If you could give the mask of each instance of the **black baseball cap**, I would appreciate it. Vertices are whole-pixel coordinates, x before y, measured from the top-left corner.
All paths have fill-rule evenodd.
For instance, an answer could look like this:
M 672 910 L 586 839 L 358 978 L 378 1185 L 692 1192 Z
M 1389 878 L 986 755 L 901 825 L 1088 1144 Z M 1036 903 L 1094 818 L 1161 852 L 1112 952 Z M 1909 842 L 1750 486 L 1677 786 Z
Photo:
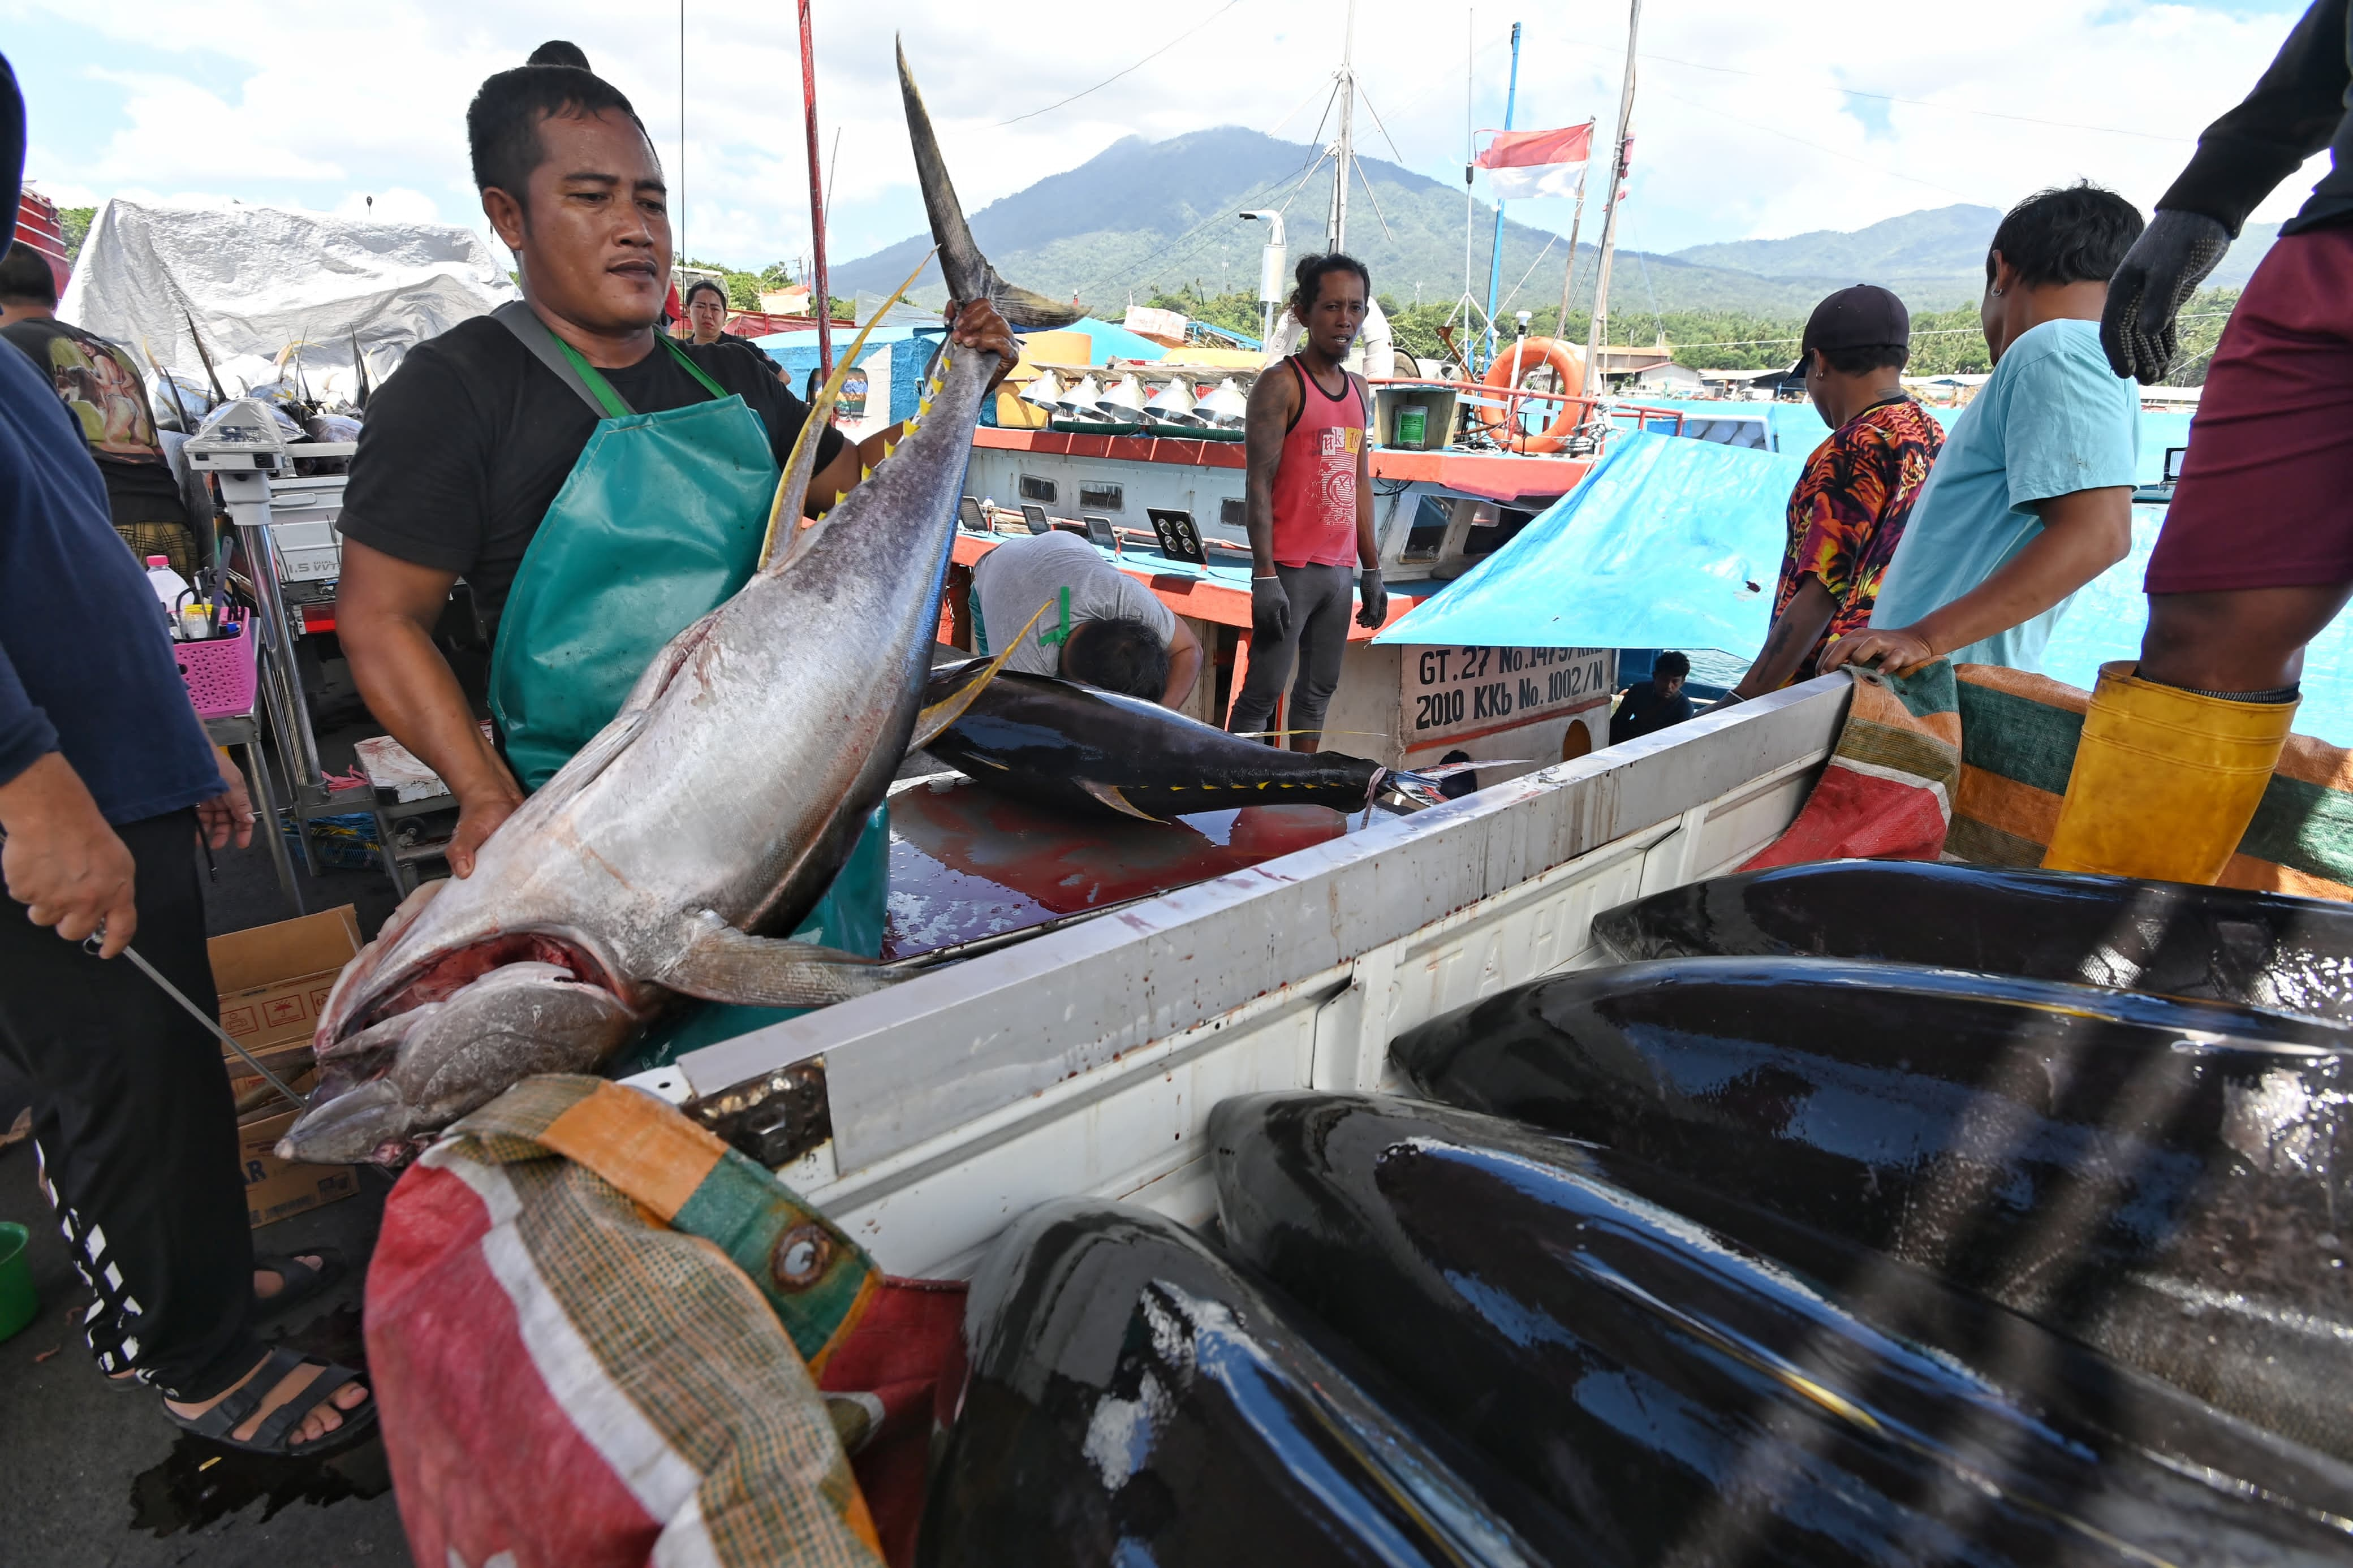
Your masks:
M 1909 316 L 1904 302 L 1893 292 L 1879 286 L 1858 284 L 1832 293 L 1819 303 L 1810 317 L 1802 335 L 1800 356 L 1788 374 L 1802 378 L 1812 349 L 1834 352 L 1847 349 L 1909 346 Z

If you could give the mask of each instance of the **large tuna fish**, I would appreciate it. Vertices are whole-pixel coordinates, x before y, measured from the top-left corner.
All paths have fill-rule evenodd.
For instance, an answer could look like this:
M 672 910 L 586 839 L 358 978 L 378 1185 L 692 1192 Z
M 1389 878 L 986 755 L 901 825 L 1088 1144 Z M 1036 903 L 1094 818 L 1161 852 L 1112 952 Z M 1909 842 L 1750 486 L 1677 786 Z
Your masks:
M 1600 1564 L 1552 1510 L 1406 1413 L 1386 1408 L 1355 1377 L 1303 1342 L 1295 1318 L 1177 1224 L 1145 1208 L 1070 1199 L 1032 1211 L 999 1238 L 974 1280 L 965 1322 L 972 1370 L 923 1519 L 917 1561 L 931 1567 L 1224 1568 L 1231 1564 L 1419 1566 Z
M 926 749 L 985 786 L 1025 802 L 1091 814 L 1113 813 L 1163 822 L 1183 815 L 1262 805 L 1313 804 L 1351 813 L 1364 810 L 1385 784 L 1407 792 L 1413 803 L 1426 805 L 1443 799 L 1423 775 L 1397 773 L 1380 764 L 1332 752 L 1295 752 L 1229 733 L 1148 700 L 1046 676 L 1008 673 L 995 678 Z M 944 666 L 933 674 L 932 700 L 945 700 L 971 678 L 971 665 Z
M 1210 1116 L 1211 1154 L 1227 1244 L 1409 1388 L 1441 1421 L 1564 1509 L 1620 1561 L 1649 1564 L 2133 1564 L 2343 1561 L 2353 1552 L 2353 1469 L 2238 1422 L 1931 1278 L 1758 1215 L 1789 1256 L 1753 1250 L 1719 1228 L 1732 1205 L 1642 1167 L 1499 1120 L 1390 1098 L 1305 1092 L 1227 1100 Z M 1871 1277 L 1871 1300 L 1852 1306 L 1819 1283 L 1818 1269 Z
M 734 597 L 675 638 L 647 670 L 617 717 L 489 839 L 470 877 L 419 890 L 340 976 L 315 1034 L 323 1082 L 279 1148 L 288 1159 L 387 1161 L 530 1073 L 591 1070 L 674 995 L 765 1005 L 818 1005 L 873 988 L 883 977 L 837 954 L 762 934 L 791 931 L 823 893 L 910 744 L 927 741 L 957 705 L 919 713 L 960 489 L 982 395 L 998 357 L 949 343 L 933 371 L 919 426 L 818 525 L 801 531 Z M 1052 324 L 1075 312 L 1002 284 L 972 242 L 902 53 L 901 80 L 919 174 L 951 294 L 993 300 L 1009 321 Z M 804 438 L 783 484 L 778 516 L 797 520 L 817 443 Z
M 1899 861 L 1852 860 L 1815 863 L 1719 878 L 1669 889 L 1608 911 L 1593 921 L 1595 939 L 1621 961 L 1713 955 L 1783 955 L 1885 960 L 2239 1003 L 2353 1022 L 2353 910 L 2339 902 L 2252 891 L 2055 872 Z
M 2353 1459 L 2353 1408 L 2344 1380 L 2353 1363 L 2353 1035 L 2316 1020 L 2083 986 L 1831 960 L 1717 958 L 1663 961 L 1575 973 L 1510 990 L 1409 1031 L 1393 1044 L 1393 1059 L 1415 1085 L 1443 1101 L 1516 1118 L 1602 1145 L 1939 1274 L 2284 1436 Z

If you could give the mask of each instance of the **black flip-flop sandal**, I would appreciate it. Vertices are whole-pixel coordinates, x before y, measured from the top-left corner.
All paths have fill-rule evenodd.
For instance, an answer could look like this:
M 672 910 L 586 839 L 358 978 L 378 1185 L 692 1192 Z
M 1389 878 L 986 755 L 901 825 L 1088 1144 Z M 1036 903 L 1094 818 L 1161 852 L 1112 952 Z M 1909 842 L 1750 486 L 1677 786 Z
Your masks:
M 282 1281 L 280 1290 L 269 1298 L 254 1298 L 254 1316 L 257 1321 L 319 1295 L 342 1279 L 343 1265 L 340 1250 L 330 1247 L 309 1248 L 309 1253 L 321 1258 L 321 1267 L 314 1269 L 292 1255 L 256 1255 L 254 1268 L 276 1272 Z M 134 1392 L 150 1386 L 134 1374 L 105 1375 L 103 1380 L 110 1391 L 116 1393 Z
M 361 1374 L 351 1369 L 281 1347 L 271 1351 L 262 1366 L 248 1382 L 200 1415 L 188 1417 L 164 1406 L 165 1417 L 183 1429 L 237 1450 L 275 1458 L 300 1458 L 336 1451 L 375 1429 L 377 1407 L 374 1397 L 354 1410 L 338 1410 L 343 1424 L 315 1441 L 293 1445 L 289 1439 L 306 1416 L 343 1387 L 356 1382 Z M 290 1373 L 307 1364 L 323 1369 L 310 1384 L 262 1420 L 251 1437 L 241 1439 L 231 1435 L 263 1405 L 269 1393 Z
M 280 1289 L 269 1298 L 255 1297 L 254 1307 L 256 1317 L 269 1316 L 304 1300 L 312 1300 L 339 1280 L 344 1273 L 341 1252 L 332 1247 L 311 1247 L 305 1251 L 321 1258 L 321 1266 L 315 1269 L 293 1255 L 257 1255 L 254 1259 L 255 1270 L 278 1273 L 281 1282 Z

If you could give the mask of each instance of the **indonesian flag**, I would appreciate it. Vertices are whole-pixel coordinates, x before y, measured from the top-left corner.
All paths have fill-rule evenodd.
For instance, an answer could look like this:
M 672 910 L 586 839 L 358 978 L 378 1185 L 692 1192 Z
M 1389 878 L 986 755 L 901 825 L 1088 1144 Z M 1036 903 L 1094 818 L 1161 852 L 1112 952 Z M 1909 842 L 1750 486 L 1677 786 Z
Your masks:
M 1489 171 L 1492 195 L 1500 201 L 1546 196 L 1572 197 L 1577 194 L 1590 151 L 1594 121 L 1583 124 L 1556 130 L 1492 132 L 1494 140 L 1475 158 L 1476 166 Z

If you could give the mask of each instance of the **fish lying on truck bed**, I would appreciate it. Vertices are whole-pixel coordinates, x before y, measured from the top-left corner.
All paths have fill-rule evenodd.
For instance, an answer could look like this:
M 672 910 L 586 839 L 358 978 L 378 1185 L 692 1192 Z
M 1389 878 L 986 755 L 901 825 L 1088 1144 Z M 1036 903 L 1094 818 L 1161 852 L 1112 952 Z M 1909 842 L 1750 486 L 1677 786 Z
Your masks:
M 1225 1100 L 1211 1111 L 1209 1134 L 1225 1245 L 1399 1381 L 1437 1420 L 1558 1506 L 1614 1561 L 1641 1564 L 2006 1565 L 2319 1563 L 2353 1556 L 2353 1468 L 2238 1422 L 1925 1274 L 1782 1224 L 1770 1232 L 1783 1257 L 1725 1233 L 1731 1202 L 1628 1161 L 1501 1120 L 1389 1097 L 1295 1091 Z M 1853 1303 L 1831 1280 L 1866 1284 L 1870 1300 Z
M 726 604 L 679 635 L 649 667 L 615 719 L 489 838 L 470 878 L 420 889 L 339 978 L 314 1036 L 322 1085 L 279 1147 L 282 1157 L 327 1163 L 396 1160 L 453 1120 L 532 1073 L 593 1070 L 676 995 L 761 1005 L 818 1005 L 875 988 L 890 976 L 836 953 L 766 935 L 793 930 L 828 887 L 909 747 L 927 742 L 976 680 L 931 710 L 922 708 L 931 647 L 973 429 L 998 356 L 946 342 L 925 390 L 925 415 L 885 460 L 818 525 L 795 532 L 825 407 L 815 410 L 780 489 L 779 514 L 792 541 Z M 1078 311 L 1004 285 L 973 243 L 902 52 L 900 77 L 916 164 L 948 289 L 957 300 L 989 300 L 1015 323 L 1061 325 Z
M 1364 811 L 1384 787 L 1396 789 L 1416 805 L 1440 801 L 1431 774 L 1407 773 L 1335 752 L 1293 752 L 1226 731 L 1146 700 L 1044 675 L 1007 672 L 991 680 L 926 749 L 986 787 L 1033 805 L 1166 821 L 1181 816 L 1262 805 L 1311 804 L 1351 813 Z M 956 664 L 935 669 L 925 700 L 938 701 L 969 680 L 973 665 Z
M 2353 1023 L 2353 909 L 2340 902 L 2264 892 L 2050 871 L 1905 861 L 1846 860 L 1813 863 L 1724 877 L 1666 889 L 1595 917 L 1593 937 L 1621 962 L 1691 956 L 1774 955 L 1836 957 L 1916 963 L 2249 1005 Z
M 1517 1118 L 1604 1147 L 1938 1274 L 2286 1437 L 2353 1460 L 2353 1031 L 2303 1017 L 2077 985 L 1899 965 L 1791 958 L 1697 958 L 1578 971 L 1511 989 L 1407 1031 L 1391 1045 L 1394 1063 L 1421 1092 L 1456 1106 Z
M 1552 1509 L 1413 1412 L 1391 1406 L 1304 1338 L 1297 1314 L 1171 1219 L 1140 1206 L 1066 1198 L 1029 1211 L 996 1242 L 975 1278 L 965 1326 L 972 1369 L 932 1488 L 916 1560 L 927 1568 L 1220 1568 L 1245 1563 L 1293 1568 L 1611 1568 Z

